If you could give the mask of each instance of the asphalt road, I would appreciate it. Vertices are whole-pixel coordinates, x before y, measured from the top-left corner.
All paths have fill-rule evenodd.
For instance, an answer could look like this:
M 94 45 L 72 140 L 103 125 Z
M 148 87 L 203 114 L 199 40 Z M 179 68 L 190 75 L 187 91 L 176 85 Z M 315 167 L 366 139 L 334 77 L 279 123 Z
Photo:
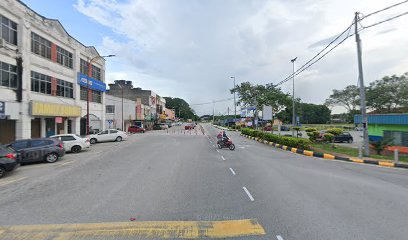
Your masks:
M 326 160 L 298 155 L 270 147 L 242 137 L 236 132 L 229 133 L 237 147 L 235 151 L 216 149 L 214 144 L 217 129 L 205 124 L 205 135 L 193 132 L 182 132 L 179 128 L 134 135 L 124 142 L 95 144 L 89 151 L 78 154 L 68 154 L 60 161 L 54 164 L 35 164 L 21 167 L 14 173 L 0 181 L 0 226 L 44 224 L 120 223 L 153 221 L 153 225 L 158 226 L 157 221 L 226 221 L 227 227 L 235 220 L 250 219 L 262 226 L 266 234 L 256 234 L 235 239 L 297 239 L 301 240 L 332 239 L 365 239 L 370 240 L 397 239 L 406 240 L 408 235 L 408 172 L 404 170 Z M 94 235 L 66 236 L 57 239 L 136 239 L 137 234 L 130 232 L 117 237 L 110 232 L 102 237 Z M 24 233 L 19 232 L 14 239 L 26 239 Z M 0 240 L 3 233 L 0 227 Z

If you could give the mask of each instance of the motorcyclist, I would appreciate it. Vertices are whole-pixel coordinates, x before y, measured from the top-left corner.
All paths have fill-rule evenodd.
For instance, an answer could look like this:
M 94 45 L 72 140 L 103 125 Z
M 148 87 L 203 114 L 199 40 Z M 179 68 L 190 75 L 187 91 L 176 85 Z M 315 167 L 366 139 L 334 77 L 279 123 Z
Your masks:
M 223 130 L 222 134 L 222 138 L 221 142 L 225 145 L 229 138 L 228 137 L 225 130 L 224 132 Z

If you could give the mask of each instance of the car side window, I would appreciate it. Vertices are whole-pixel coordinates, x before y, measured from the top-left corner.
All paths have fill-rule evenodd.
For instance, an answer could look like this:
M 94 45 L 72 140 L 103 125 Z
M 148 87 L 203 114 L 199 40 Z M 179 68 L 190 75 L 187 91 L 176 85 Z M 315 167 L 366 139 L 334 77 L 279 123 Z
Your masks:
M 44 146 L 49 144 L 48 141 L 44 140 L 32 140 L 31 143 L 31 147 L 37 147 Z
M 117 133 L 119 131 L 115 130 L 110 130 L 111 135 L 113 133 Z
M 108 134 L 108 130 L 106 130 L 101 132 L 97 135 L 103 135 Z
M 28 141 L 20 141 L 16 142 L 12 144 L 11 145 L 12 148 L 16 150 L 18 150 L 23 149 L 28 147 Z
M 61 136 L 61 141 L 64 141 L 62 142 L 67 141 L 75 141 L 76 139 L 72 136 Z

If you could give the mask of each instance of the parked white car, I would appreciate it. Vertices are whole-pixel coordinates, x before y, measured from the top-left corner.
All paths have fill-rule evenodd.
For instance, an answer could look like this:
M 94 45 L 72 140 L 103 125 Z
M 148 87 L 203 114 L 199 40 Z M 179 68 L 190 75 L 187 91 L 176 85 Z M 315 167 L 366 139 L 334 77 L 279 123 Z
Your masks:
M 108 129 L 103 131 L 102 131 L 97 134 L 95 134 L 89 135 L 90 143 L 93 144 L 100 142 L 115 141 L 119 142 L 128 137 L 128 135 L 124 132 L 119 130 L 113 129 Z
M 76 153 L 79 153 L 82 149 L 89 148 L 90 146 L 90 142 L 89 138 L 83 138 L 75 134 L 59 134 L 61 135 L 55 135 L 50 137 L 52 138 L 56 138 L 63 142 L 64 148 L 66 152 L 70 152 L 69 151 Z

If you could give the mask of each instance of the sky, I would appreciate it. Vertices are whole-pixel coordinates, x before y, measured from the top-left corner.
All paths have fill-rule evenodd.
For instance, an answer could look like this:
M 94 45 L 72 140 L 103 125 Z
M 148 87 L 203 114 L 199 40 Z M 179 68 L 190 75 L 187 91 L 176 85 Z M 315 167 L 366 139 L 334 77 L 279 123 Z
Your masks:
M 229 91 L 233 86 L 231 75 L 235 77 L 237 84 L 246 81 L 256 84 L 277 83 L 289 76 L 292 71 L 291 59 L 297 57 L 295 68 L 301 66 L 327 45 L 336 36 L 351 24 L 356 11 L 366 15 L 402 0 L 246 0 L 27 0 L 22 0 L 31 8 L 46 17 L 59 19 L 69 33 L 84 44 L 95 46 L 101 55 L 116 54 L 116 58 L 109 58 L 106 62 L 106 82 L 110 83 L 117 79 L 124 79 L 132 81 L 134 86 L 152 90 L 161 96 L 181 97 L 191 104 L 207 103 L 214 100 L 227 99 L 232 97 Z M 365 85 L 386 75 L 408 73 L 408 30 L 408 14 L 395 20 L 361 31 Z M 350 38 L 324 58 L 295 78 L 295 96 L 300 97 L 303 102 L 322 104 L 334 89 L 341 89 L 350 84 L 357 84 L 358 74 L 355 38 Z M 408 4 L 405 4 L 363 19 L 360 28 L 408 11 Z M 233 100 L 215 103 L 215 114 L 226 114 L 229 108 L 232 114 Z M 198 115 L 212 114 L 213 104 L 191 105 Z M 290 81 L 281 85 L 283 91 L 292 93 L 292 83 Z M 346 111 L 341 108 L 334 108 L 333 113 Z

